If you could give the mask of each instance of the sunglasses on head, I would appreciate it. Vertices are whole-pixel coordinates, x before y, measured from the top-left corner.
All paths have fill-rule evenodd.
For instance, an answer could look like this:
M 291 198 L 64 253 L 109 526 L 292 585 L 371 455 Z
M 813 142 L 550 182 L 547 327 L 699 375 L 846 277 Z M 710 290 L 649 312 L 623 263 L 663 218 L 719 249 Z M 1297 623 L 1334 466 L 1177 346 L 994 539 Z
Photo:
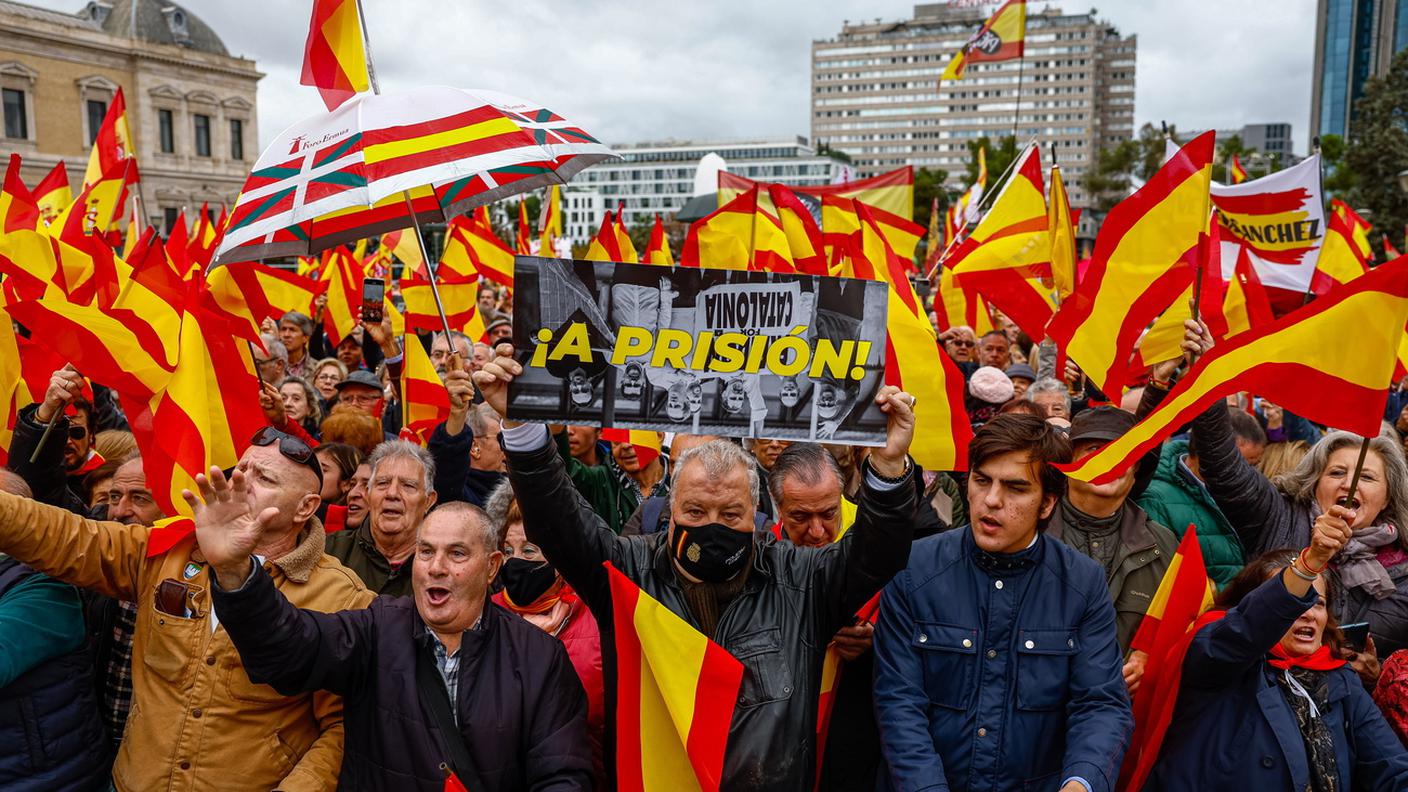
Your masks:
M 278 442 L 278 449 L 282 455 L 294 462 L 308 467 L 316 474 L 321 488 L 323 481 L 323 473 L 312 448 L 301 439 L 287 434 L 271 427 L 264 427 L 252 437 L 251 444 L 262 447 Z

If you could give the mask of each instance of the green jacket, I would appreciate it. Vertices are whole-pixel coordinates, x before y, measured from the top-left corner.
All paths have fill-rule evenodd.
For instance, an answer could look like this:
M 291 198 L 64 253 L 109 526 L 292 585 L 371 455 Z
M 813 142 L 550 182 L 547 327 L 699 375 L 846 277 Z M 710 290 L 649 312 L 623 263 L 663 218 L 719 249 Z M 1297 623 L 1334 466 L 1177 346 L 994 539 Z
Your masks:
M 623 526 L 635 512 L 643 500 L 638 487 L 628 481 L 609 455 L 600 465 L 588 466 L 575 459 L 570 453 L 566 432 L 562 431 L 552 437 L 559 453 L 565 463 L 568 475 L 576 489 L 613 532 L 620 534 Z M 663 494 L 668 492 L 668 475 L 666 475 L 651 494 Z
M 1236 533 L 1201 482 L 1195 479 L 1179 462 L 1187 453 L 1187 439 L 1176 439 L 1165 443 L 1154 478 L 1137 501 L 1151 518 L 1167 526 L 1181 539 L 1190 524 L 1196 526 L 1199 544 L 1209 576 L 1219 588 L 1225 586 L 1241 569 L 1245 562 L 1244 550 Z

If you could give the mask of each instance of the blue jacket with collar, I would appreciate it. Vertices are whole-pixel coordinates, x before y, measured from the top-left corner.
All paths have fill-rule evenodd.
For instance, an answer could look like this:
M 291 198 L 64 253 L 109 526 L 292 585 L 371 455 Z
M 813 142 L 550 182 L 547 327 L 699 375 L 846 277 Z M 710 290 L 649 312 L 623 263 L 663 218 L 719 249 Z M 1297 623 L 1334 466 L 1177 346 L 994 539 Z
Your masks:
M 1304 599 L 1291 595 L 1278 574 L 1248 594 L 1221 619 L 1200 629 L 1185 655 L 1178 701 L 1161 752 L 1145 790 L 1236 790 L 1307 789 L 1310 781 L 1308 760 L 1295 715 L 1275 678 L 1282 672 L 1266 663 L 1267 653 L 1318 597 L 1313 588 Z M 1328 672 L 1328 705 L 1322 715 L 1334 741 L 1340 790 L 1399 790 L 1408 788 L 1408 755 L 1349 665 Z
M 1054 540 L 1039 536 L 1034 567 L 1020 574 L 1031 578 L 1017 585 L 1007 573 L 988 574 L 975 564 L 972 531 L 966 527 L 915 542 L 907 567 L 884 589 L 874 643 L 876 660 L 874 694 L 889 785 L 895 790 L 1057 790 L 1066 779 L 1081 777 L 1097 792 L 1112 790 L 1133 726 L 1115 628 L 1115 613 L 1102 569 L 1095 561 Z M 1020 598 L 1016 603 L 1002 601 L 1006 594 Z

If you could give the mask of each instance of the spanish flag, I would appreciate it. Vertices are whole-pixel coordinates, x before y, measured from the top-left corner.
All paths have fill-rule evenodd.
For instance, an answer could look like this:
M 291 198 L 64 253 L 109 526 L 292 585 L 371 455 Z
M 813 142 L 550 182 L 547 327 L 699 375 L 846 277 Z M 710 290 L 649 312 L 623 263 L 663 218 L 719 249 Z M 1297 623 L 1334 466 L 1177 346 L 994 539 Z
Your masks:
M 442 280 L 435 282 L 445 311 L 445 317 L 452 329 L 463 333 L 475 342 L 482 341 L 486 329 L 477 309 L 477 279 Z M 413 333 L 422 331 L 443 332 L 443 325 L 435 302 L 431 284 L 427 281 L 402 279 L 400 283 L 402 297 L 405 302 L 405 320 L 408 331 Z
M 812 212 L 791 189 L 780 185 L 769 185 L 768 190 L 780 224 L 787 239 L 793 266 L 797 272 L 816 275 L 828 275 L 826 248 L 821 230 Z
M 946 331 L 955 327 L 964 326 L 970 327 L 978 338 L 995 328 L 990 310 L 985 300 L 975 292 L 963 288 L 958 282 L 951 268 L 940 265 L 938 269 L 938 294 L 934 304 L 937 322 L 940 329 Z
M 989 62 L 1010 60 L 1023 57 L 1025 32 L 1026 10 L 1025 0 L 1007 0 L 986 22 L 949 62 L 940 80 L 962 80 L 967 66 L 969 62 Z
M 662 439 L 660 433 L 647 430 L 628 430 L 608 427 L 600 430 L 600 438 L 612 443 L 623 442 L 631 445 L 641 466 L 647 466 L 661 455 L 662 449 Z
M 539 220 L 540 236 L 539 255 L 546 257 L 556 257 L 555 241 L 563 235 L 562 211 L 561 202 L 561 190 L 559 185 L 554 184 L 549 186 L 541 210 Z
M 47 225 L 51 223 L 74 201 L 64 160 L 60 160 L 34 189 L 34 196 L 42 218 Z
M 1128 376 L 1128 365 L 1140 335 L 1192 282 L 1200 244 L 1205 245 L 1209 229 L 1211 168 L 1215 136 L 1209 130 L 1177 151 L 1144 186 L 1112 209 L 1106 217 L 1095 244 L 1095 250 L 1085 276 L 1046 327 L 1065 355 L 1077 362 L 1104 393 L 1121 393 Z
M 756 186 L 690 226 L 681 255 L 682 266 L 791 273 L 795 271 L 788 237 L 779 220 L 759 206 L 762 186 Z
M 821 230 L 825 244 L 832 247 L 843 246 L 846 238 L 856 236 L 862 225 L 858 208 L 864 206 L 876 222 L 879 231 L 893 251 L 904 260 L 912 262 L 918 244 L 925 234 L 925 229 L 906 217 L 891 212 L 860 200 L 837 195 L 826 195 L 821 200 Z
M 390 253 L 402 263 L 402 278 L 413 277 L 412 273 L 422 277 L 429 277 L 426 262 L 422 254 L 418 238 L 413 230 L 403 229 L 383 234 L 380 239 L 380 248 Z
M 435 428 L 449 417 L 450 405 L 448 392 L 423 345 L 418 338 L 407 334 L 403 339 L 404 361 L 400 384 L 400 398 L 402 406 L 402 425 L 401 436 L 423 446 L 427 444 Z
M 473 269 L 470 274 L 475 273 L 502 286 L 513 288 L 514 251 L 495 234 L 485 214 L 476 214 L 475 222 L 455 225 L 460 230 L 458 240 L 472 265 Z M 451 268 L 460 273 L 463 265 L 458 260 Z M 442 255 L 442 265 L 450 264 Z
M 475 243 L 470 235 L 478 225 L 477 221 L 461 216 L 452 219 L 448 224 L 445 242 L 440 261 L 436 268 L 436 278 L 456 280 L 479 278 L 479 271 L 474 261 L 475 253 L 471 250 Z M 422 264 L 405 272 L 404 278 L 425 281 L 431 277 L 429 268 L 423 261 Z M 510 259 L 514 255 L 490 231 L 489 233 L 498 244 L 496 249 L 501 248 Z
M 351 252 L 344 245 L 333 248 L 333 253 L 328 262 L 325 274 L 327 302 L 323 315 L 323 324 L 330 345 L 334 347 L 353 331 L 361 315 L 363 275 Z
M 530 228 L 526 210 L 526 201 L 520 200 L 518 204 L 518 221 L 515 251 L 516 255 L 532 255 L 532 245 Z
M 660 215 L 656 213 L 650 237 L 644 255 L 643 262 L 648 264 L 668 266 L 674 266 L 674 260 Z
M 720 786 L 729 729 L 743 674 L 743 664 L 646 593 L 608 562 L 606 566 L 611 593 L 617 662 L 616 743 L 617 786 L 621 792 L 716 792 Z
M 357 93 L 369 90 L 370 80 L 364 51 L 363 34 L 356 0 L 314 0 L 305 51 L 300 84 L 316 87 L 329 111 L 333 111 Z
M 238 334 L 251 340 L 257 340 L 259 326 L 265 318 L 277 320 L 289 311 L 310 312 L 314 299 L 329 285 L 330 281 L 316 282 L 305 276 L 254 262 L 234 262 L 215 268 L 208 277 L 207 282 L 213 302 L 221 311 L 246 323 L 251 329 Z
M 0 465 L 6 465 L 18 411 L 34 401 L 23 383 L 22 362 L 13 323 L 7 318 L 0 318 Z
M 1239 157 L 1234 154 L 1231 159 L 1229 169 L 1230 177 L 1232 184 L 1240 184 L 1246 181 L 1248 177 L 1248 173 L 1240 162 Z
M 1370 437 L 1377 434 L 1408 318 L 1408 258 L 1398 258 L 1263 327 L 1247 331 L 1203 356 L 1154 411 L 1116 440 L 1078 462 L 1061 466 L 1070 477 L 1098 484 L 1114 480 L 1149 451 L 1220 398 L 1239 391 L 1252 391 L 1311 421 Z M 1353 353 L 1346 352 L 1346 339 L 1353 339 Z
M 42 225 L 42 214 L 35 197 L 23 182 L 20 176 L 21 157 L 13 152 L 10 156 L 3 183 L 0 187 L 0 242 L 5 235 L 17 231 L 38 231 Z
M 1059 299 L 1064 299 L 1074 291 L 1076 278 L 1075 224 L 1059 166 L 1053 162 L 1048 197 L 1048 225 L 1050 233 L 1052 278 Z
M 1131 649 L 1147 653 L 1148 657 L 1142 682 L 1133 702 L 1135 729 L 1116 789 L 1133 791 L 1141 789 L 1157 758 L 1165 733 L 1171 721 L 1181 679 L 1183 660 L 1201 619 L 1214 606 L 1214 592 L 1204 564 L 1195 526 L 1190 524 L 1131 643 Z
M 1355 212 L 1336 198 L 1331 203 L 1331 211 L 1312 282 L 1311 291 L 1317 295 L 1324 295 L 1334 288 L 1349 282 L 1367 272 L 1369 258 L 1372 253 L 1367 244 L 1367 236 L 1359 230 L 1368 226 Z
M 835 184 L 812 186 L 777 185 L 786 189 L 808 206 L 818 205 L 826 196 L 848 198 L 907 220 L 913 220 L 913 166 L 907 166 L 872 177 Z M 725 205 L 741 194 L 759 185 L 770 190 L 773 185 L 758 182 L 723 170 L 718 175 L 717 206 Z
M 972 233 L 955 247 L 944 264 L 952 268 L 958 283 L 979 293 L 1010 318 L 1036 342 L 1045 338 L 1045 326 L 1055 311 L 1051 291 L 1032 283 L 1035 278 L 1050 278 L 1052 273 L 1052 247 L 1039 152 L 1035 145 L 1029 145 L 1020 156 L 1013 174 L 1006 182 L 987 213 Z

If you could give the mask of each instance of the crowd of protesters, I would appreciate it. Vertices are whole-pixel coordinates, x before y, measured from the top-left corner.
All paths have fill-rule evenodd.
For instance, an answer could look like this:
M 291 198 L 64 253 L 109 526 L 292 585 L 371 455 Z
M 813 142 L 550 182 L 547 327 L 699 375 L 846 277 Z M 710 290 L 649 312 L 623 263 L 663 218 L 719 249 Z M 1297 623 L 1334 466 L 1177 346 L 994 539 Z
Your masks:
M 1190 525 L 1218 596 L 1190 638 L 1167 734 L 1145 789 L 1408 790 L 1408 523 L 1408 394 L 1396 390 L 1359 469 L 1361 438 L 1324 429 L 1252 394 L 1215 404 L 1117 480 L 1099 486 L 1068 479 L 1056 467 L 1118 440 L 1172 390 L 1180 361 L 1154 365 L 1143 386 L 1103 395 L 1073 365 L 1057 373 L 1054 352 L 1009 329 L 946 331 L 941 344 L 962 375 L 973 436 L 965 474 L 920 469 L 908 453 L 916 432 L 914 396 L 887 385 L 874 398 L 887 418 L 885 445 L 871 448 L 671 435 L 656 458 L 589 427 L 524 424 L 508 418 L 507 387 L 522 369 L 512 356 L 510 306 L 490 285 L 478 294 L 492 346 L 455 334 L 422 339 L 449 392 L 450 412 L 424 446 L 399 438 L 401 347 L 388 322 L 367 325 L 330 347 L 319 318 L 292 312 L 264 327 L 260 402 L 268 421 L 231 471 L 211 470 L 186 497 L 193 521 L 168 521 L 145 481 L 142 458 L 110 393 L 67 368 L 55 372 L 42 402 L 19 413 L 0 498 L 0 790 L 441 790 L 449 770 L 471 791 L 615 789 L 615 630 L 606 562 L 743 664 L 719 787 L 728 790 L 1115 790 L 1131 740 L 1133 705 L 1151 659 L 1134 639 Z M 827 729 L 817 729 L 824 658 L 834 648 L 844 664 Z M 1201 354 L 1212 344 L 1203 327 L 1189 322 L 1184 349 Z

